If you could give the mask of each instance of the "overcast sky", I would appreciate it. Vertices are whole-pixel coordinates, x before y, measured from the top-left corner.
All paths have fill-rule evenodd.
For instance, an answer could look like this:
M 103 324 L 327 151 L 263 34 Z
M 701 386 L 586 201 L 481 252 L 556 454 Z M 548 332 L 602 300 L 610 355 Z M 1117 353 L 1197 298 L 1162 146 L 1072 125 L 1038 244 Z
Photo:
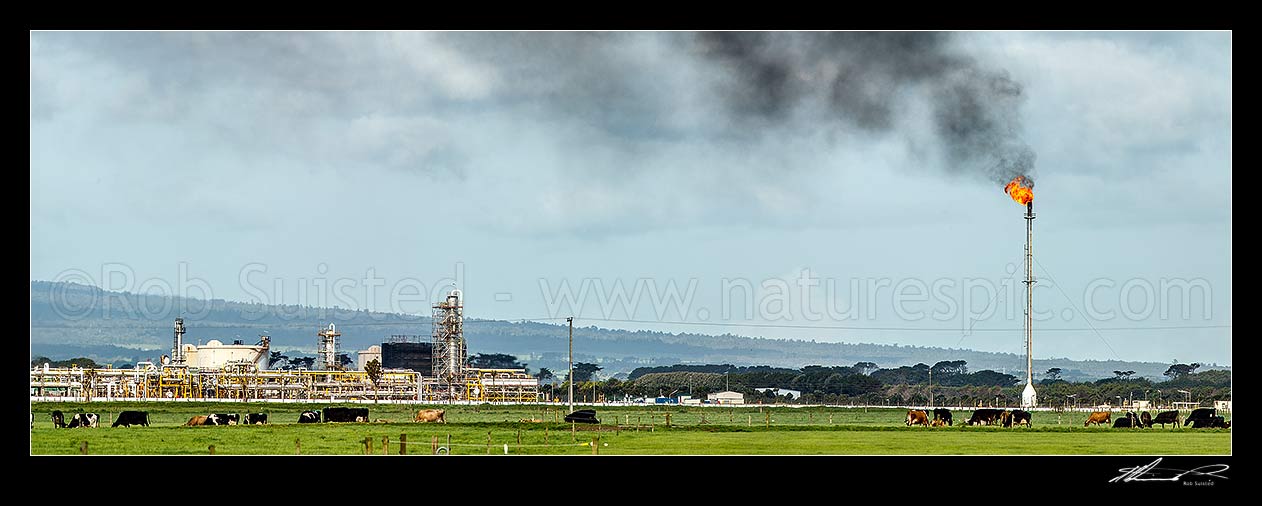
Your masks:
M 457 277 L 471 317 L 505 319 L 578 317 L 577 325 L 955 347 L 1023 354 L 1022 294 L 969 285 L 1021 287 L 1025 209 L 1004 195 L 1001 182 L 1019 171 L 1035 180 L 1035 260 L 1036 357 L 1231 363 L 1231 33 L 1051 33 L 827 34 L 290 32 L 280 33 L 34 33 L 30 34 L 31 279 L 88 282 L 106 288 L 218 298 L 419 312 Z M 687 304 L 653 304 L 672 285 Z M 635 304 L 607 300 L 620 288 L 627 296 Z M 557 298 L 569 286 L 578 308 Z

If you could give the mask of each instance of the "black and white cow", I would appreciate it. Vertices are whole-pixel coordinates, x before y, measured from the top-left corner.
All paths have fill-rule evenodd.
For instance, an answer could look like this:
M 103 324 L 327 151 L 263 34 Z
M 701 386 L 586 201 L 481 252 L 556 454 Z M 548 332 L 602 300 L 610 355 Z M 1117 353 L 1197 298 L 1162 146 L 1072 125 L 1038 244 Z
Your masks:
M 124 426 L 129 427 L 133 425 L 149 426 L 148 415 L 146 411 L 121 411 L 116 420 L 112 425 L 112 427 Z
M 86 427 L 94 428 L 98 427 L 99 416 L 95 413 L 76 413 L 72 418 L 67 428 Z
M 239 419 L 239 415 L 234 413 L 235 414 L 213 414 L 207 415 L 206 425 L 236 425 Z
M 267 414 L 263 413 L 247 413 L 245 416 L 245 423 L 250 425 L 257 424 L 267 424 Z
M 66 428 L 66 424 L 65 422 L 63 413 L 58 410 L 54 410 L 51 414 L 52 421 L 55 428 Z
M 320 412 L 314 411 L 305 411 L 300 414 L 300 417 L 297 423 L 319 423 L 321 419 Z
M 1027 427 L 1031 427 L 1031 421 L 1032 415 L 1030 412 L 1023 410 L 1017 409 L 1012 411 L 1010 423 L 1011 426 L 1024 425 Z
M 366 422 L 369 418 L 369 410 L 365 408 L 328 407 L 323 409 L 324 422 Z

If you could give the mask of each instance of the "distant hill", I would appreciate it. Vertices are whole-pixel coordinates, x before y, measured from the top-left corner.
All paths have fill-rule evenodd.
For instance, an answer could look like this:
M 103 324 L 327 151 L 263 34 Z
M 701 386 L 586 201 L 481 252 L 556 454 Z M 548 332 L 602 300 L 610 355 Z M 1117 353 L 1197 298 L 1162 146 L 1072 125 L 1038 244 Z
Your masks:
M 430 336 L 431 319 L 423 316 L 286 305 L 273 306 L 220 300 L 204 300 L 106 291 L 86 285 L 31 281 L 31 356 L 46 356 L 55 359 L 83 356 L 102 362 L 131 362 L 154 359 L 171 349 L 173 318 L 183 314 L 187 328 L 186 341 L 195 344 L 213 339 L 256 341 L 261 332 L 270 335 L 273 349 L 291 354 L 314 353 L 317 331 L 333 321 L 342 333 L 342 350 L 352 352 L 377 344 L 396 334 Z M 969 370 L 1024 371 L 1024 356 L 960 349 L 857 343 L 833 343 L 745 336 L 615 330 L 590 326 L 574 328 L 575 360 L 601 364 L 600 377 L 629 372 L 638 367 L 671 365 L 684 363 L 750 365 L 795 368 L 811 365 L 852 365 L 858 362 L 873 362 L 884 368 L 952 360 L 967 360 Z M 534 371 L 543 366 L 555 371 L 565 368 L 568 335 L 565 326 L 546 323 L 467 319 L 466 332 L 470 353 L 506 353 L 516 355 Z M 1114 370 L 1134 370 L 1138 376 L 1161 381 L 1168 364 L 1150 362 L 1080 361 L 1065 359 L 1035 359 L 1036 372 L 1060 366 L 1063 378 L 1071 381 L 1111 377 Z

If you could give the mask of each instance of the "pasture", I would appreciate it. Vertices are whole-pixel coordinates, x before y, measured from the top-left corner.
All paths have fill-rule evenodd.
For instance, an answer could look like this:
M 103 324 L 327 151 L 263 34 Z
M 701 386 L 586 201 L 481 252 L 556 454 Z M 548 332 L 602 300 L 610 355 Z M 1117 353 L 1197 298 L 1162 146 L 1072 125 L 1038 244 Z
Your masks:
M 79 454 L 81 442 L 88 442 L 88 454 L 205 455 L 212 444 L 219 455 L 313 455 L 364 454 L 364 438 L 371 438 L 373 453 L 381 455 L 383 438 L 388 438 L 388 453 L 397 456 L 400 435 L 406 434 L 409 455 L 429 455 L 433 437 L 457 455 L 501 455 L 507 443 L 509 454 L 591 455 L 594 438 L 599 454 L 812 455 L 880 454 L 885 455 L 1080 455 L 1093 454 L 1222 455 L 1231 454 L 1231 430 L 1182 428 L 1122 429 L 1082 426 L 1086 412 L 1034 412 L 1031 428 L 969 427 L 962 425 L 972 410 L 954 410 L 954 427 L 906 427 L 903 422 L 907 410 L 880 408 L 813 407 L 809 408 L 768 407 L 596 406 L 602 424 L 598 427 L 562 423 L 565 406 L 339 404 L 251 403 L 96 402 L 92 403 L 31 403 L 35 419 L 30 450 L 33 455 Z M 330 406 L 368 407 L 372 423 L 296 424 L 300 412 Z M 267 412 L 271 424 L 259 426 L 182 426 L 195 414 Z M 78 410 L 101 414 L 100 428 L 54 429 L 48 413 L 60 409 L 68 418 Z M 123 409 L 148 411 L 151 427 L 109 427 Z M 428 407 L 447 409 L 447 424 L 411 422 L 415 410 Z

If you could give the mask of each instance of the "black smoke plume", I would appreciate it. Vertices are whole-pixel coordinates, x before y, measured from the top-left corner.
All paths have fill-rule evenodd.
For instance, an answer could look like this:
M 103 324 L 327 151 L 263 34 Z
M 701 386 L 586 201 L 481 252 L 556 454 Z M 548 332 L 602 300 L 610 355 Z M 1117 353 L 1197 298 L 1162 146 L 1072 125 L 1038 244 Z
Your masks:
M 730 111 L 742 118 L 772 123 L 785 121 L 806 104 L 824 104 L 832 117 L 860 130 L 884 133 L 894 129 L 901 102 L 916 94 L 929 99 L 933 129 L 941 141 L 948 170 L 959 173 L 976 174 L 1003 185 L 1016 176 L 1032 177 L 1036 153 L 1022 140 L 1019 107 L 1024 99 L 1023 88 L 1002 69 L 988 69 L 953 47 L 951 33 L 933 32 L 702 32 L 692 38 L 695 52 L 723 67 L 731 76 L 718 90 Z

